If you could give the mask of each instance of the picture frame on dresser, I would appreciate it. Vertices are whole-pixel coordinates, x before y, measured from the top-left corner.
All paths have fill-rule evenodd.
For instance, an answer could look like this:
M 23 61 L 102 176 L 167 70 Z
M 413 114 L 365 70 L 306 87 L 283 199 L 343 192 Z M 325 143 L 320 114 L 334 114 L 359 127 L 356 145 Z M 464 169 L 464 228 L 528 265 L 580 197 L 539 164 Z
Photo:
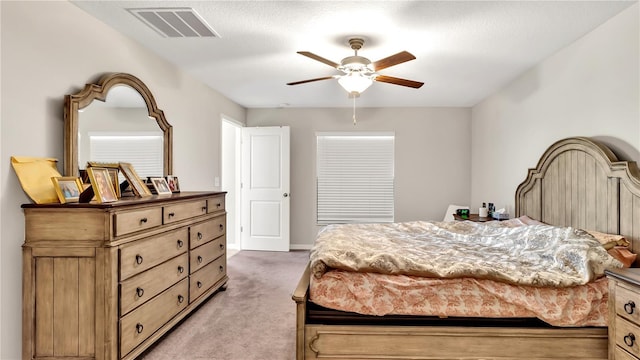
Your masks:
M 173 193 L 179 193 L 180 191 L 179 181 L 177 176 L 171 175 L 169 175 L 166 177 L 169 188 L 172 192 Z
M 169 186 L 166 179 L 161 177 L 152 178 L 154 177 L 150 178 L 152 186 L 153 186 L 159 196 L 160 195 L 172 194 L 172 191 Z
M 69 203 L 78 202 L 80 194 L 83 190 L 83 185 L 81 179 L 78 177 L 52 177 L 51 179 L 54 185 L 55 190 L 61 204 Z
M 112 162 L 108 163 L 106 162 L 102 162 L 88 161 L 87 163 L 87 167 L 92 167 L 109 168 L 113 168 L 117 169 L 120 168 L 120 163 L 116 162 Z
M 153 194 L 151 192 L 145 183 L 138 175 L 132 164 L 124 162 L 120 162 L 120 169 L 130 185 L 135 195 L 143 197 L 150 196 Z
M 119 168 L 107 168 L 107 170 L 109 174 L 110 179 L 111 179 L 114 190 L 118 199 L 121 198 L 121 194 L 119 178 Z
M 109 171 L 107 168 L 103 168 L 89 167 L 87 171 L 94 193 L 96 201 L 102 203 L 114 202 L 118 200 L 118 198 L 113 185 Z
M 120 187 L 119 175 L 120 169 L 120 164 L 117 162 L 104 162 L 88 161 L 86 168 L 93 167 L 103 168 L 107 168 L 116 194 L 117 198 L 121 198 L 122 194 Z M 82 179 L 88 182 L 88 175 L 86 179 Z

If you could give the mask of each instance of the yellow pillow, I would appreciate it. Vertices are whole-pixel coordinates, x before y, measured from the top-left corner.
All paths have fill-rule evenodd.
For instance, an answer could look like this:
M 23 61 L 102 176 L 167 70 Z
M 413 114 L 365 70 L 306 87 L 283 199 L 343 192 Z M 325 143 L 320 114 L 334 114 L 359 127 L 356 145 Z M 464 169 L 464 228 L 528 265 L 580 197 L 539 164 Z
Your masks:
M 57 160 L 53 158 L 39 158 L 16 156 L 11 156 L 11 163 L 22 187 L 25 193 L 30 197 L 32 201 L 38 204 L 53 203 L 58 203 L 59 201 L 51 178 L 61 176 L 56 167 Z

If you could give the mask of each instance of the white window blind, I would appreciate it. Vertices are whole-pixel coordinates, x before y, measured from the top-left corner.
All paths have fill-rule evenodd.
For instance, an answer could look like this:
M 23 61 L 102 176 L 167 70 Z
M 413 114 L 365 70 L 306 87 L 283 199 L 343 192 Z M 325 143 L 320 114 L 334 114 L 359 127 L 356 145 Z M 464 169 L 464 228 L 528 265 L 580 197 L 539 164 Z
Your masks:
M 317 138 L 317 223 L 323 225 L 337 223 L 383 222 L 394 222 L 394 135 L 389 133 L 361 134 L 344 134 L 318 133 Z
M 140 178 L 145 179 L 150 176 L 155 177 L 163 176 L 163 156 L 164 152 L 163 139 L 163 135 L 101 135 L 89 134 L 90 157 L 91 161 L 112 163 L 115 162 L 127 162 L 132 164 Z

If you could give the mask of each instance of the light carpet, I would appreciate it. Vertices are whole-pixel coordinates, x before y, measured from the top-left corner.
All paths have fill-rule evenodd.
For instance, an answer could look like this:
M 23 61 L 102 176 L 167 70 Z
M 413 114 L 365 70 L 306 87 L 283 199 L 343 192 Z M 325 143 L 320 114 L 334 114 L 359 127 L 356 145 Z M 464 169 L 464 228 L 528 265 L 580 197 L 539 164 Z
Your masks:
M 143 354 L 138 358 L 146 360 L 255 360 L 295 360 L 295 302 L 290 298 L 309 259 L 309 251 L 273 252 L 251 251 L 240 251 L 228 260 L 227 268 L 229 279 L 227 290 L 217 293 Z

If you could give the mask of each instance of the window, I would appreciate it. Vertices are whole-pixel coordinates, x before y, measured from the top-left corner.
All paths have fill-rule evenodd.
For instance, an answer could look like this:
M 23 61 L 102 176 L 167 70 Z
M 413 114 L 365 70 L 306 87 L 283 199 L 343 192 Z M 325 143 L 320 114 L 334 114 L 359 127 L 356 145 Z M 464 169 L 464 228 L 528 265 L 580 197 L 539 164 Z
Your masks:
M 120 135 L 89 133 L 89 139 L 90 157 L 91 161 L 102 162 L 127 162 L 133 165 L 137 173 L 143 180 L 150 176 L 152 177 L 163 176 L 163 154 L 164 148 L 162 135 L 155 135 L 141 133 L 134 135 L 129 134 L 125 135 Z
M 322 225 L 340 223 L 394 222 L 394 133 L 317 133 L 317 223 Z

